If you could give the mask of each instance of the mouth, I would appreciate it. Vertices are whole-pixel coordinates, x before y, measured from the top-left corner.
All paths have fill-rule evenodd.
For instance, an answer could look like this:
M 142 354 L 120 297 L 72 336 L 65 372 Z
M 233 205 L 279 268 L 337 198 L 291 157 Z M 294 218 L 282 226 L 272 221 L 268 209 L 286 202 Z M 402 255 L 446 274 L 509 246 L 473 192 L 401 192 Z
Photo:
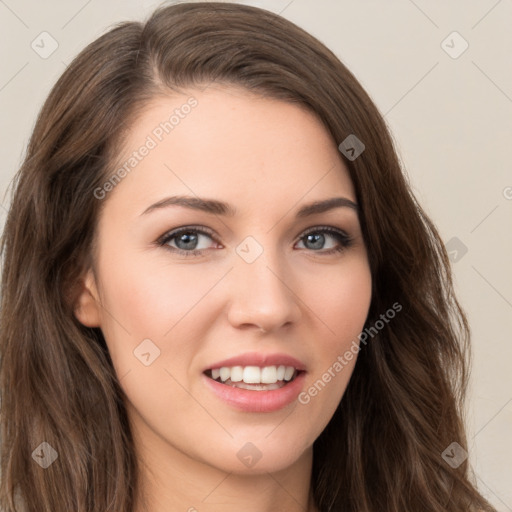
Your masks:
M 300 370 L 292 366 L 279 365 L 263 366 L 239 366 L 214 368 L 208 369 L 203 372 L 209 378 L 221 384 L 231 387 L 248 390 L 257 391 L 268 391 L 280 389 L 287 386 L 297 378 L 305 370 Z

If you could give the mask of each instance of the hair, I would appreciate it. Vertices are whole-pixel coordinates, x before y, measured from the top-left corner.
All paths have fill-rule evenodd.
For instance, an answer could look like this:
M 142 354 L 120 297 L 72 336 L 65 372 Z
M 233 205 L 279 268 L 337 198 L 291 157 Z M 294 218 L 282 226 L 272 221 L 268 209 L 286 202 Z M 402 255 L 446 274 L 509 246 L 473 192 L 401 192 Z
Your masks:
M 320 41 L 283 17 L 256 7 L 220 2 L 198 2 L 159 7 L 146 22 L 122 22 L 91 43 L 75 58 L 52 89 L 39 114 L 21 166 L 14 179 L 12 198 L 1 241 L 3 262 L 0 327 L 1 455 L 0 506 L 7 512 L 27 511 L 80 512 L 134 511 L 140 479 L 133 441 L 121 389 L 101 329 L 83 326 L 74 315 L 80 276 L 94 265 L 95 235 L 102 204 L 93 194 L 110 176 L 127 130 L 152 98 L 213 83 L 238 86 L 248 91 L 308 109 L 320 119 L 337 146 L 353 133 L 366 145 L 363 153 L 354 160 L 345 158 L 360 208 L 360 220 L 372 277 L 372 298 L 365 326 L 372 326 L 394 302 L 403 308 L 375 337 L 363 344 L 345 394 L 328 425 L 314 442 L 311 487 L 319 511 L 418 512 L 496 510 L 479 494 L 467 459 L 456 469 L 445 463 L 441 454 L 454 440 L 465 448 L 464 403 L 468 379 L 470 330 L 468 321 L 454 293 L 449 258 L 437 230 L 415 198 L 382 115 L 352 73 Z M 46 441 L 59 456 L 47 469 L 34 462 L 41 443 Z

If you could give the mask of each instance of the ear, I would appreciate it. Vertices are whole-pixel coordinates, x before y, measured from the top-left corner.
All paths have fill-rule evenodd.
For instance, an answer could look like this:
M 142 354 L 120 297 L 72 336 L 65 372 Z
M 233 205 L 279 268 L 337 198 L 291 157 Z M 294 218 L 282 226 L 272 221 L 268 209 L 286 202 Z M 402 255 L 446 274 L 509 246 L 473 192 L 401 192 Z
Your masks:
M 74 310 L 75 317 L 84 325 L 88 327 L 100 327 L 101 321 L 100 308 L 101 308 L 95 280 L 92 270 L 89 270 L 85 276 L 81 278 L 77 285 L 79 289 L 76 300 Z

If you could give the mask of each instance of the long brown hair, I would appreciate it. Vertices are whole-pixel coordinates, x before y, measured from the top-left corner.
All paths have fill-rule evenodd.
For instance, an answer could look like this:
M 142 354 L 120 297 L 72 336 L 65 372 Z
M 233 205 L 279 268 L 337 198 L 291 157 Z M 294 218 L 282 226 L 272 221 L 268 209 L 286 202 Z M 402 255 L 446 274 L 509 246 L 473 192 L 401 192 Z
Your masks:
M 312 488 L 319 511 L 421 512 L 494 510 L 474 487 L 467 459 L 454 469 L 441 455 L 454 442 L 467 448 L 462 416 L 467 377 L 470 332 L 467 320 L 454 294 L 448 256 L 438 232 L 416 200 L 397 157 L 390 134 L 380 113 L 351 72 L 319 41 L 289 21 L 266 10 L 237 4 L 202 2 L 160 7 L 146 23 L 126 22 L 118 25 L 86 47 L 72 62 L 52 90 L 39 115 L 23 164 L 14 179 L 14 191 L 1 242 L 3 259 L 0 331 L 1 461 L 0 505 L 5 512 L 15 512 L 17 503 L 28 512 L 133 512 L 138 486 L 138 468 L 121 388 L 100 329 L 84 327 L 72 313 L 77 296 L 76 282 L 91 265 L 96 224 L 102 203 L 93 192 L 110 178 L 125 130 L 152 96 L 212 82 L 235 84 L 259 94 L 308 108 L 320 118 L 337 146 L 352 133 L 365 144 L 365 150 L 357 159 L 345 158 L 356 192 L 373 281 L 372 300 L 366 325 L 373 325 L 395 301 L 404 309 L 361 349 L 349 386 L 330 423 L 314 443 Z M 59 458 L 44 469 L 36 460 L 53 456 Z

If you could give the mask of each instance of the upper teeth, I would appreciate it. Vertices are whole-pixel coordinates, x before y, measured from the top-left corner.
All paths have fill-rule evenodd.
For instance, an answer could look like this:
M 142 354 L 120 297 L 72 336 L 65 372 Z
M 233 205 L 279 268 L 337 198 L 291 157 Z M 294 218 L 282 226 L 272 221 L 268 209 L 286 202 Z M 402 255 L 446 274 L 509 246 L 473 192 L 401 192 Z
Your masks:
M 268 366 L 261 368 L 257 366 L 245 366 L 223 367 L 211 370 L 213 379 L 217 379 L 220 377 L 223 382 L 229 379 L 233 382 L 244 382 L 250 384 L 256 384 L 261 383 L 268 384 L 272 384 L 282 380 L 289 381 L 292 379 L 296 371 L 295 367 L 281 365 L 279 366 Z

